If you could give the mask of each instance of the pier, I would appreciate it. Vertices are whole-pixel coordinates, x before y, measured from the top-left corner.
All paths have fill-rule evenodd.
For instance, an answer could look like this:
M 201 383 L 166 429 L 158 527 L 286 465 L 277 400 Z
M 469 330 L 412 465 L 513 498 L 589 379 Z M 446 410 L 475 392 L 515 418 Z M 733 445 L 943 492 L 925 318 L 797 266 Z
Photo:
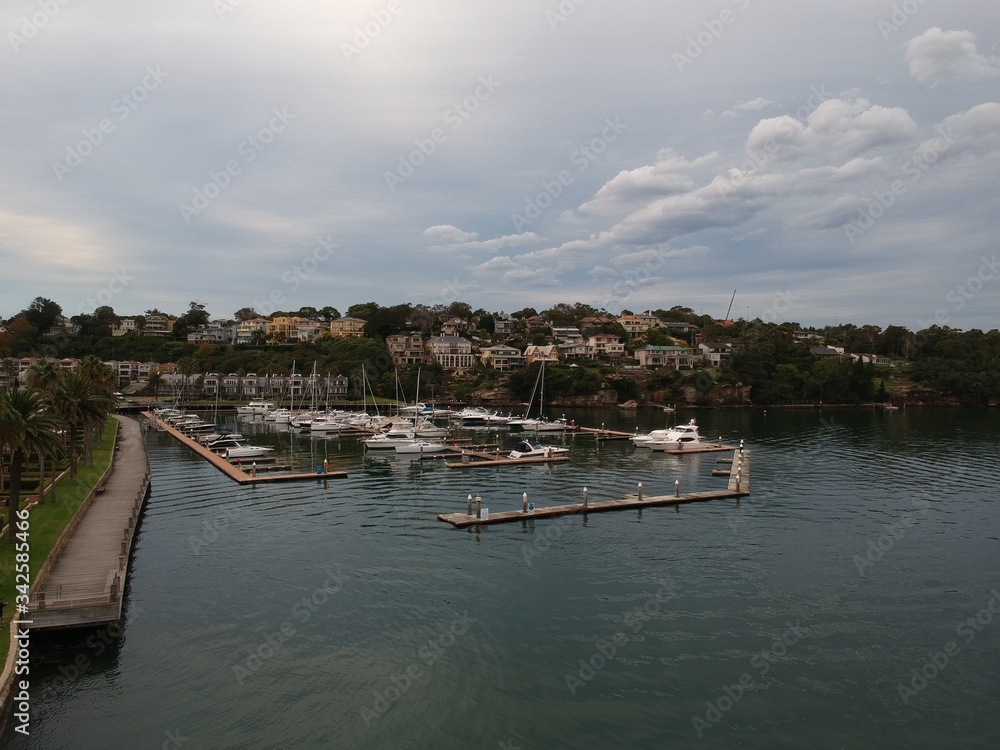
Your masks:
M 29 613 L 20 621 L 35 630 L 94 626 L 118 622 L 121 616 L 122 596 L 128 572 L 130 554 L 136 527 L 144 506 L 150 481 L 150 469 L 140 426 L 134 419 L 118 417 L 119 428 L 111 465 L 60 536 L 48 558 L 34 578 L 29 601 Z
M 341 471 L 321 471 L 313 473 L 270 473 L 273 469 L 265 471 L 264 467 L 265 461 L 261 460 L 262 466 L 256 466 L 253 458 L 242 459 L 240 464 L 236 465 L 226 458 L 215 453 L 149 412 L 142 412 L 143 416 L 151 421 L 158 430 L 165 431 L 239 484 L 254 484 L 313 479 L 333 479 L 346 478 L 348 473 Z
M 475 508 L 469 499 L 465 513 L 449 513 L 437 515 L 438 520 L 449 523 L 458 528 L 569 515 L 664 506 L 724 499 L 739 499 L 750 494 L 750 450 L 742 450 L 733 462 L 726 489 L 686 493 L 681 493 L 675 483 L 675 494 L 655 496 L 643 496 L 640 484 L 638 493 L 626 495 L 618 499 L 590 501 L 585 490 L 583 502 L 538 508 L 529 506 L 525 497 L 521 510 L 483 513 L 478 497 Z

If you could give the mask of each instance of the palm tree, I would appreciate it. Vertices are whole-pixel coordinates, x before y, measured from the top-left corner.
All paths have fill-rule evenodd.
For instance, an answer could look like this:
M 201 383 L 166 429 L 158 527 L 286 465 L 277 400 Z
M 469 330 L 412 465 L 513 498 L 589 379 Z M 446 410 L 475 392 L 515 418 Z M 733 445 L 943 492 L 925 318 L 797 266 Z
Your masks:
M 113 370 L 94 355 L 88 355 L 81 360 L 78 367 L 80 374 L 92 383 L 100 399 L 106 401 L 103 413 L 95 413 L 92 419 L 87 420 L 84 432 L 84 457 L 85 463 L 88 467 L 93 465 L 93 456 L 92 445 L 95 440 L 99 440 L 103 432 L 107 417 L 117 406 L 117 400 L 115 395 L 118 385 L 117 376 Z
M 0 391 L 0 445 L 5 446 L 5 453 L 10 456 L 10 482 L 8 502 L 8 518 L 13 521 L 19 508 L 22 470 L 27 457 L 32 453 L 55 452 L 61 444 L 61 432 L 64 424 L 47 409 L 44 400 L 36 390 L 20 389 L 13 391 Z M 15 533 L 10 533 L 9 537 L 12 544 L 16 541 Z
M 98 424 L 102 425 L 115 406 L 113 395 L 107 393 L 105 389 L 80 373 L 65 372 L 56 393 L 56 409 L 58 414 L 69 426 L 69 445 L 71 476 L 74 481 L 77 477 L 77 445 L 81 429 L 84 437 L 84 454 L 86 458 L 90 444 L 91 429 Z
M 55 391 L 59 381 L 59 373 L 50 359 L 44 359 L 35 362 L 27 371 L 27 383 L 29 387 L 36 389 L 50 411 L 54 408 L 55 396 Z M 45 503 L 45 466 L 46 452 L 38 452 L 39 472 L 39 480 L 38 501 L 41 506 Z M 53 484 L 53 494 L 56 488 Z

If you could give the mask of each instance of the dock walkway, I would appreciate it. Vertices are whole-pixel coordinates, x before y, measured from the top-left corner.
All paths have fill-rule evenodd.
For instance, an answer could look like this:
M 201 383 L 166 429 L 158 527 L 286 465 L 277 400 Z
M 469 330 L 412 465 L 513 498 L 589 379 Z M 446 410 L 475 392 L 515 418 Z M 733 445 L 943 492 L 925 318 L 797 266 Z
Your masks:
M 241 465 L 233 465 L 228 459 L 213 452 L 209 449 L 163 421 L 150 412 L 142 412 L 143 416 L 151 421 L 158 431 L 165 431 L 235 481 L 241 484 L 268 483 L 309 479 L 324 479 L 347 478 L 347 472 L 333 471 L 310 473 L 266 473 L 262 476 L 256 474 L 257 468 L 253 467 L 254 459 L 243 459 Z
M 439 514 L 437 518 L 458 528 L 474 526 L 587 513 L 682 504 L 723 499 L 740 498 L 750 494 L 750 450 L 743 450 L 733 462 L 727 489 L 687 493 L 678 492 L 672 495 L 643 497 L 638 494 L 626 495 L 619 499 L 602 500 L 535 508 L 527 512 L 523 510 L 492 512 L 485 516 L 477 515 L 475 509 L 471 512 Z
M 140 426 L 134 419 L 118 417 L 119 431 L 111 469 L 66 528 L 46 562 L 35 577 L 29 604 L 29 614 L 23 619 L 34 630 L 93 626 L 117 622 L 121 618 L 122 595 L 128 571 L 128 562 L 136 525 L 143 508 L 150 480 L 149 464 Z M 96 491 L 103 483 L 103 492 Z

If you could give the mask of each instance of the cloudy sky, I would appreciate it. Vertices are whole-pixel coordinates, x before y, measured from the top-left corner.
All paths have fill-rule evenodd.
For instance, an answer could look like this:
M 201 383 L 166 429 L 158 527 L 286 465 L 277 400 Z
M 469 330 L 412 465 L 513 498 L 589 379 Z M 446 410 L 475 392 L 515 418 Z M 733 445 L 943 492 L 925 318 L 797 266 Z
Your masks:
M 196 299 L 218 318 L 250 305 L 261 311 L 362 302 L 447 304 L 456 299 L 494 311 L 584 302 L 616 312 L 683 305 L 721 318 L 738 289 L 732 315 L 817 325 L 850 322 L 923 328 L 935 321 L 964 329 L 998 327 L 1000 303 L 1000 7 L 995 0 L 842 0 L 836 4 L 791 0 L 510 0 L 476 3 L 453 0 L 5 0 L 0 15 L 0 316 L 8 318 L 40 295 L 57 300 L 69 315 L 110 303 L 120 315 L 158 308 L 180 315 Z

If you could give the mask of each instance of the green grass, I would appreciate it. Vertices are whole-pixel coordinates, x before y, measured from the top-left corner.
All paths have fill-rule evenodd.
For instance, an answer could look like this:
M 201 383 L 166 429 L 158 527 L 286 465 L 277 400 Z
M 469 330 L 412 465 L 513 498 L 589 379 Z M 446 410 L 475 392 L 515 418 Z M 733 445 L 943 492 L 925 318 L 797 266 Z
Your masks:
M 115 418 L 109 418 L 99 445 L 95 446 L 93 468 L 84 467 L 82 460 L 78 463 L 78 477 L 75 482 L 67 475 L 56 486 L 56 502 L 47 499 L 45 505 L 34 505 L 30 512 L 30 526 L 28 540 L 30 544 L 30 568 L 32 580 L 44 563 L 63 530 L 110 464 L 113 442 L 117 426 Z M 3 633 L 9 633 L 10 622 L 16 615 L 16 590 L 15 549 L 5 533 L 0 539 L 0 597 L 6 604 L 2 619 Z M 0 637 L 0 666 L 6 661 L 10 643 L 5 635 Z

